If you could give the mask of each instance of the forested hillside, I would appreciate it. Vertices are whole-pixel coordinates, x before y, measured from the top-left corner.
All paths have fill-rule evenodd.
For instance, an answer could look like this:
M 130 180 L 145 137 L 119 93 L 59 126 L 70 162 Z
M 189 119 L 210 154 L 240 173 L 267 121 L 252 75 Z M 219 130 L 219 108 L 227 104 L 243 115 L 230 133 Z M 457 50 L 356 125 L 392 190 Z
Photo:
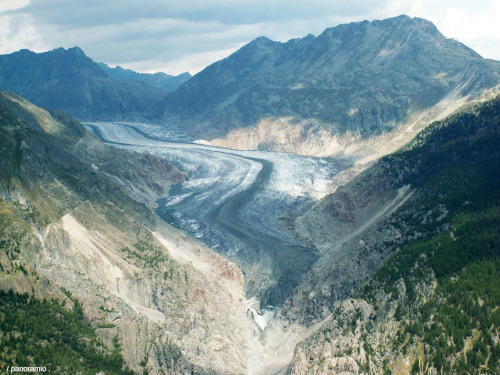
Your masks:
M 374 232 L 393 233 L 375 248 L 369 236 L 361 236 L 353 255 L 359 262 L 371 252 L 379 252 L 381 259 L 388 259 L 383 266 L 351 293 L 351 297 L 338 300 L 332 307 L 333 314 L 317 333 L 298 347 L 290 373 L 301 373 L 307 369 L 339 370 L 345 366 L 355 373 L 404 373 L 405 369 L 416 373 L 426 368 L 445 373 L 496 373 L 500 368 L 500 312 L 498 308 L 500 301 L 500 151 L 500 98 L 491 101 L 433 124 L 401 151 L 383 158 L 374 167 L 397 188 L 409 185 L 414 194 L 395 212 L 377 225 Z

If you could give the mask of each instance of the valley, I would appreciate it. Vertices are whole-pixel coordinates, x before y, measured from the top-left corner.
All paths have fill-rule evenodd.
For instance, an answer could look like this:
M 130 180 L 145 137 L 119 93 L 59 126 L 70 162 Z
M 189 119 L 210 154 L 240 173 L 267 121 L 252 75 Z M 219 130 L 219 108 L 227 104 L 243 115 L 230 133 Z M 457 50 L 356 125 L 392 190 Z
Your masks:
M 89 123 L 85 125 L 106 142 L 133 151 L 148 152 L 176 165 L 187 174 L 186 180 L 171 187 L 168 197 L 157 199 L 156 213 L 170 224 L 187 232 L 238 265 L 245 281 L 246 314 L 258 327 L 248 339 L 246 374 L 366 373 L 387 373 L 400 374 L 422 370 L 423 362 L 449 370 L 477 368 L 482 362 L 497 368 L 499 353 L 495 288 L 498 278 L 498 153 L 493 151 L 498 138 L 498 98 L 433 123 L 399 151 L 382 158 L 341 187 L 334 182 L 353 165 L 344 160 L 259 151 L 246 151 L 218 148 L 201 141 L 190 142 L 187 136 L 154 125 L 126 123 Z M 464 273 L 470 265 L 472 270 L 485 266 L 489 274 L 480 277 L 480 286 L 473 286 L 467 297 L 460 297 L 448 283 L 451 274 L 451 282 L 464 289 L 471 274 Z M 464 328 L 447 320 L 449 316 L 461 316 L 464 310 L 471 316 Z M 470 243 L 471 233 L 481 233 L 479 244 Z M 479 221 L 485 222 L 484 232 L 477 227 Z M 429 317 L 428 308 L 437 313 Z M 462 344 L 460 337 L 471 344 Z M 475 175 L 474 183 L 468 176 Z
M 403 15 L 386 19 L 339 24 L 320 33 L 282 42 L 259 36 L 191 76 L 183 59 L 175 75 L 143 70 L 137 72 L 109 62 L 98 64 L 77 47 L 38 52 L 25 49 L 0 56 L 0 95 L 0 367 L 45 365 L 53 374 L 124 375 L 286 375 L 323 374 L 387 375 L 490 374 L 500 370 L 500 61 L 485 58 L 462 43 L 443 35 L 430 20 Z M 169 42 L 162 49 L 178 49 Z M 147 61 L 149 51 L 139 51 Z
M 314 248 L 298 240 L 292 232 L 286 230 L 286 218 L 295 216 L 334 189 L 332 178 L 346 167 L 346 163 L 327 158 L 316 158 L 297 155 L 262 151 L 238 151 L 189 142 L 178 133 L 165 133 L 165 129 L 151 125 L 127 123 L 86 123 L 87 128 L 94 131 L 103 141 L 131 150 L 150 153 L 162 157 L 188 173 L 187 180 L 172 187 L 167 197 L 158 200 L 157 214 L 168 223 L 185 231 L 240 266 L 245 275 L 247 294 L 260 300 L 263 306 L 281 306 L 286 297 L 319 257 Z

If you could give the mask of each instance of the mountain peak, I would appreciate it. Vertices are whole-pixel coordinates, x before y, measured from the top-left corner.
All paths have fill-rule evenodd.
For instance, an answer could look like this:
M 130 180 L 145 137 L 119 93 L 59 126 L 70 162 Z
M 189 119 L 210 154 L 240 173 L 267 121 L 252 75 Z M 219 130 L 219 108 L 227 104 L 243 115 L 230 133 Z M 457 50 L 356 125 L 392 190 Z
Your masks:
M 423 31 L 431 33 L 437 33 L 441 35 L 436 26 L 432 22 L 428 20 L 423 18 L 415 17 L 411 18 L 411 17 L 404 15 L 396 17 L 387 19 L 384 21 L 390 22 L 392 21 L 393 24 L 398 25 L 410 27 L 416 27 Z
M 118 80 L 110 77 L 90 58 L 78 47 L 73 47 L 68 49 L 60 48 L 41 53 L 34 53 L 30 51 L 20 51 L 7 55 L 0 55 L 0 89 L 12 92 L 24 97 L 36 105 L 61 110 L 81 119 L 91 120 L 96 119 L 114 120 L 119 119 L 137 119 L 151 103 L 160 98 L 165 93 L 154 87 L 141 82 Z
M 274 41 L 269 38 L 265 36 L 260 36 L 258 37 L 249 43 L 250 44 L 260 46 L 273 46 L 279 43 L 275 41 Z
M 397 37 L 397 35 L 406 35 L 404 31 L 417 31 L 434 35 L 442 36 L 442 35 L 431 21 L 416 17 L 412 18 L 406 15 L 402 15 L 382 20 L 364 21 L 347 23 L 328 28 L 319 37 L 337 37 L 341 35 L 348 37 L 354 33 L 374 33 L 373 29 L 378 30 L 386 30 L 386 32 L 399 30 L 398 34 L 393 35 L 393 37 Z
M 460 43 L 444 37 L 430 21 L 404 15 L 384 20 L 354 22 L 329 28 L 317 37 L 310 36 L 290 40 L 286 43 L 275 42 L 265 37 L 255 39 L 230 56 L 213 64 L 193 77 L 183 88 L 167 96 L 157 108 L 164 122 L 187 125 L 192 136 L 211 140 L 226 136 L 234 129 L 256 126 L 266 119 L 292 118 L 296 121 L 308 121 L 312 119 L 333 134 L 351 133 L 369 137 L 376 133 L 383 133 L 406 121 L 413 112 L 432 107 L 454 89 L 461 87 L 460 95 L 466 95 L 488 87 L 493 87 L 500 82 L 500 65 L 496 62 L 486 62 L 474 51 Z
M 77 56 L 83 57 L 87 57 L 84 52 L 80 47 L 76 46 L 69 48 L 67 50 L 68 53 L 73 54 Z
M 260 36 L 256 38 L 253 40 L 256 42 L 273 42 L 272 40 L 265 36 Z
M 133 71 L 134 70 L 124 68 L 119 65 L 113 68 L 110 67 L 106 64 L 101 62 L 97 64 L 102 71 L 110 77 L 119 79 L 143 82 L 166 92 L 170 92 L 175 90 L 179 87 L 192 76 L 188 73 L 183 73 L 177 76 L 170 75 L 163 72 L 151 73 L 141 73 Z
M 55 48 L 55 49 L 40 53 L 38 54 L 52 54 L 57 53 L 66 54 L 70 54 L 81 55 L 86 56 L 82 49 L 78 46 L 74 46 L 74 47 L 67 48 L 61 47 Z
M 28 49 L 22 49 L 18 51 L 13 53 L 13 54 L 30 55 L 35 55 L 36 53 Z

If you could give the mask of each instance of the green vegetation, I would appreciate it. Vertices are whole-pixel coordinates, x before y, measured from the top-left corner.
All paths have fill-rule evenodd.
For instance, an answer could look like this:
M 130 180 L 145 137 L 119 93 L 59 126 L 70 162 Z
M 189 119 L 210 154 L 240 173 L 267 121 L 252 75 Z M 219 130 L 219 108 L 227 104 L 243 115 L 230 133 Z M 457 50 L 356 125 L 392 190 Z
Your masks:
M 146 241 L 137 241 L 134 245 L 141 255 L 147 264 L 154 268 L 158 267 L 159 265 L 163 264 L 169 260 L 165 253 L 161 251 L 161 249 L 150 242 Z
M 178 264 L 170 258 L 168 256 L 161 248 L 154 244 L 152 238 L 145 239 L 147 240 L 142 239 L 134 243 L 133 248 L 125 247 L 120 249 L 127 259 L 134 260 L 141 263 L 143 267 L 148 267 L 153 272 L 157 273 L 165 280 L 181 280 Z M 187 284 L 187 274 L 183 275 Z
M 486 373 L 485 366 L 493 371 L 500 369 L 500 254 L 500 117 L 500 97 L 485 104 L 432 125 L 418 136 L 408 147 L 383 159 L 381 163 L 386 173 L 401 185 L 409 184 L 416 189 L 415 196 L 388 221 L 402 233 L 401 240 L 384 244 L 394 253 L 387 262 L 359 292 L 358 296 L 376 305 L 378 293 L 382 290 L 398 305 L 393 318 L 401 323 L 399 332 L 395 335 L 393 349 L 403 354 L 411 347 L 423 342 L 426 366 L 448 373 Z M 434 279 L 438 283 L 430 294 L 425 292 L 425 284 L 429 287 Z M 422 370 L 417 360 L 411 372 L 418 373 Z M 402 296 L 396 285 L 402 282 L 405 290 Z
M 394 345 L 404 353 L 412 343 L 424 342 L 427 359 L 430 365 L 445 372 L 472 373 L 482 365 L 486 365 L 490 368 L 500 368 L 500 343 L 495 343 L 491 335 L 498 335 L 500 324 L 500 236 L 500 207 L 494 207 L 489 210 L 467 215 L 462 213 L 454 222 L 455 232 L 447 231 L 439 234 L 427 241 L 419 241 L 403 248 L 375 275 L 374 282 L 365 287 L 363 294 L 365 298 L 373 300 L 377 290 L 381 285 L 396 301 L 399 296 L 393 292 L 396 281 L 403 280 L 406 288 L 406 299 L 404 304 L 398 305 L 395 318 L 404 322 L 403 329 Z M 438 285 L 434 294 L 424 304 L 420 303 L 421 296 L 417 291 L 418 286 L 427 281 L 427 276 L 432 273 L 437 277 Z M 409 334 L 410 340 L 401 345 Z M 469 347 L 464 346 L 468 340 Z
M 424 277 L 426 272 L 431 270 L 441 283 L 460 272 L 467 265 L 485 260 L 495 260 L 500 254 L 500 207 L 496 206 L 486 210 L 472 213 L 459 213 L 452 222 L 452 229 L 440 233 L 426 241 L 418 241 L 407 245 L 386 263 L 375 276 L 375 280 L 383 281 L 387 292 L 392 292 L 394 298 L 398 298 L 397 291 L 391 285 L 401 278 L 406 282 L 408 289 L 408 272 L 417 262 L 420 268 L 412 271 L 416 278 L 420 279 Z M 416 297 L 411 293 L 411 297 Z
M 108 374 L 134 374 L 126 368 L 119 347 L 109 349 L 97 338 L 94 330 L 84 319 L 81 306 L 73 299 L 74 309 L 69 312 L 56 301 L 38 300 L 31 296 L 10 292 L 0 292 L 0 364 L 14 366 L 45 366 L 49 372 L 60 374 L 95 374 L 101 372 Z
M 0 93 L 0 277 L 4 290 L 29 291 L 38 296 L 61 295 L 53 283 L 37 273 L 31 265 L 35 253 L 41 249 L 41 242 L 35 232 L 42 233 L 48 224 L 59 221 L 62 216 L 71 213 L 89 230 L 97 230 L 102 220 L 94 220 L 95 215 L 105 218 L 110 225 L 130 236 L 130 245 L 122 249 L 125 258 L 151 275 L 176 281 L 165 286 L 165 293 L 177 294 L 172 289 L 179 285 L 185 289 L 182 270 L 156 243 L 149 230 L 144 229 L 144 224 L 154 228 L 155 217 L 151 210 L 130 191 L 144 192 L 155 191 L 162 193 L 168 181 L 181 180 L 185 177 L 174 166 L 155 156 L 134 154 L 102 144 L 74 119 L 60 112 L 49 111 L 52 118 L 44 111 L 28 105 L 24 107 L 17 102 L 25 100 L 7 93 Z M 0 369 L 9 366 L 45 366 L 51 373 L 74 374 L 132 374 L 124 365 L 118 335 L 108 347 L 97 337 L 116 334 L 117 327 L 104 318 L 94 326 L 85 321 L 80 305 L 71 298 L 70 292 L 60 289 L 76 306 L 73 311 L 68 311 L 56 301 L 38 300 L 31 296 L 0 292 Z M 164 368 L 190 367 L 175 343 L 165 344 L 162 360 Z M 105 302 L 99 307 L 101 316 L 114 311 L 114 307 Z M 185 307 L 186 302 L 172 298 L 172 305 L 176 311 Z M 40 124 L 52 126 L 47 133 Z M 58 246 L 48 242 L 47 247 Z M 49 123 L 39 121 L 44 117 Z

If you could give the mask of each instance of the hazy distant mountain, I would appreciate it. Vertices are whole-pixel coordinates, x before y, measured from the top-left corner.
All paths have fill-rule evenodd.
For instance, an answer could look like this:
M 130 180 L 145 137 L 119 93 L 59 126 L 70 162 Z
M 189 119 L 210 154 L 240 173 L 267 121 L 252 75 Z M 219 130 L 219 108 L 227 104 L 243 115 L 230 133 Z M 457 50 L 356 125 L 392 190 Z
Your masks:
M 222 137 L 234 129 L 256 125 L 265 119 L 287 125 L 302 123 L 303 129 L 293 141 L 299 141 L 310 127 L 319 127 L 335 134 L 350 133 L 363 138 L 386 132 L 408 119 L 410 115 L 432 107 L 452 92 L 457 98 L 470 94 L 475 94 L 500 83 L 500 62 L 484 59 L 474 51 L 453 39 L 445 38 L 430 21 L 401 16 L 380 21 L 350 23 L 327 29 L 317 37 L 312 35 L 282 43 L 260 36 L 230 56 L 207 67 L 156 105 L 154 114 L 165 123 L 184 125 L 193 136 L 208 139 Z M 257 142 L 261 147 L 267 135 Z M 268 143 L 280 140 L 267 139 Z
M 0 56 L 0 89 L 11 91 L 28 99 L 38 105 L 65 111 L 80 119 L 87 120 L 104 120 L 133 119 L 142 118 L 142 114 L 152 103 L 165 95 L 164 91 L 141 82 L 111 78 L 100 69 L 98 65 L 85 55 L 81 48 L 75 47 L 66 50 L 62 48 L 43 53 L 37 53 L 27 50 L 23 50 L 10 54 Z
M 189 79 L 192 77 L 188 72 L 186 72 L 176 76 L 169 75 L 165 73 L 160 72 L 152 74 L 150 73 L 139 73 L 129 69 L 125 69 L 119 66 L 112 68 L 103 63 L 98 63 L 98 66 L 111 77 L 115 78 L 145 82 L 150 85 L 158 88 L 166 92 L 170 92 L 176 89 Z

